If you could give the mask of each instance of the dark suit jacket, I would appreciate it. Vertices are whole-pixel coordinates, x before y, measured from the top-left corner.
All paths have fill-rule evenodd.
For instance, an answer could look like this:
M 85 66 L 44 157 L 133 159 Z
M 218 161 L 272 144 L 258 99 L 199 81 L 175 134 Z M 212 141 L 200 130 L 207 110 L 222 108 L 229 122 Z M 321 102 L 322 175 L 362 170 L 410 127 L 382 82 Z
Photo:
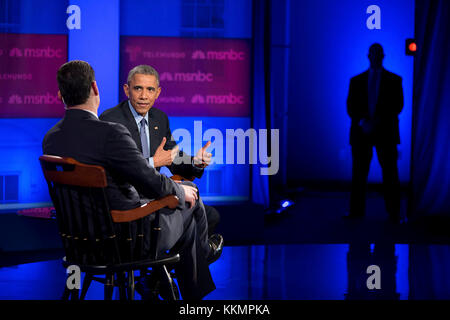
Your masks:
M 169 150 L 174 148 L 176 143 L 172 138 L 172 136 L 167 115 L 162 111 L 152 106 L 148 113 L 150 144 L 150 156 L 153 157 L 163 138 L 166 137 L 166 143 L 164 147 L 165 150 Z M 104 121 L 115 122 L 124 125 L 130 132 L 133 139 L 141 152 L 142 152 L 142 146 L 138 127 L 128 105 L 128 100 L 125 100 L 116 106 L 104 111 L 99 118 Z M 179 157 L 183 158 L 182 163 L 178 164 L 173 163 L 167 168 L 174 174 L 178 174 L 184 177 L 195 177 L 200 178 L 205 170 L 192 166 L 192 157 L 180 151 Z
M 373 121 L 374 125 L 374 131 L 370 138 L 364 133 L 359 123 L 363 119 L 369 119 L 368 92 L 368 85 L 369 71 L 366 71 L 350 79 L 349 91 L 347 101 L 347 112 L 351 118 L 350 141 L 350 145 L 369 140 L 375 143 L 387 143 L 400 144 L 398 116 L 403 107 L 403 100 L 402 77 L 383 69 L 381 76 L 378 97 Z
M 186 207 L 184 192 L 180 186 L 169 178 L 161 174 L 148 164 L 147 160 L 143 158 L 141 151 L 139 151 L 128 130 L 120 124 L 101 121 L 88 112 L 81 110 L 68 110 L 64 118 L 48 131 L 43 140 L 42 148 L 45 154 L 67 157 L 71 157 L 85 164 L 99 165 L 105 168 L 108 185 L 106 191 L 111 209 L 124 210 L 135 208 L 141 205 L 139 193 L 150 199 L 154 199 L 173 194 L 179 197 L 179 210 L 161 210 L 160 224 L 163 230 L 159 243 L 160 250 L 166 250 L 171 248 L 183 233 L 183 211 Z M 116 226 L 116 231 L 121 229 Z

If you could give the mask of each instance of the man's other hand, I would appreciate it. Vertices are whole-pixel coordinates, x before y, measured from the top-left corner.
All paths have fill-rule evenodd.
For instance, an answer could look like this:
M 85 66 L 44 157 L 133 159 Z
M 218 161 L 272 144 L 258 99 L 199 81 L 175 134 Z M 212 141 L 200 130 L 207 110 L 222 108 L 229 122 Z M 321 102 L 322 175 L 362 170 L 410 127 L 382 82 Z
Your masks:
M 359 123 L 362 129 L 365 134 L 370 134 L 373 132 L 374 128 L 374 121 L 372 120 L 366 119 L 362 119 Z
M 185 201 L 190 203 L 190 207 L 196 206 L 195 205 L 195 203 L 198 198 L 197 192 L 199 191 L 194 187 L 186 185 L 179 185 L 184 189 L 185 195 Z
M 158 147 L 153 157 L 154 165 L 156 168 L 164 166 L 168 166 L 172 164 L 173 161 L 178 153 L 179 149 L 178 145 L 174 148 L 171 150 L 164 150 L 163 148 L 166 142 L 166 137 L 164 137 L 161 143 Z
M 204 168 L 210 164 L 212 156 L 212 154 L 207 152 L 206 149 L 211 145 L 211 141 L 209 141 L 200 149 L 199 150 L 194 158 L 194 165 L 201 168 Z

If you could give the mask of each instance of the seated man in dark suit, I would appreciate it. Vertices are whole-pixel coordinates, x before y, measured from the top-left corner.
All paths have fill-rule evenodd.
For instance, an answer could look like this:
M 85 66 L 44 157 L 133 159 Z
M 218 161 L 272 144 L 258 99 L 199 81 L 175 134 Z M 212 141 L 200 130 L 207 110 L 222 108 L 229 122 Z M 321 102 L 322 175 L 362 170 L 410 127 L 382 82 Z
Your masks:
M 100 101 L 98 88 L 95 79 L 94 69 L 85 61 L 71 61 L 61 66 L 57 74 L 59 91 L 58 96 L 66 106 L 66 114 L 45 136 L 43 142 L 43 152 L 47 154 L 73 158 L 83 163 L 101 166 L 105 168 L 108 184 L 106 192 L 111 209 L 124 210 L 139 207 L 142 203 L 139 192 L 149 199 L 160 198 L 167 195 L 176 195 L 179 199 L 179 205 L 176 210 L 161 210 L 160 221 L 162 230 L 158 243 L 158 251 L 162 253 L 175 247 L 179 250 L 181 261 L 175 266 L 181 293 L 184 299 L 200 299 L 216 288 L 209 272 L 208 262 L 216 261 L 221 252 L 218 243 L 211 243 L 207 236 L 207 226 L 204 206 L 198 198 L 198 192 L 194 187 L 179 184 L 156 171 L 141 154 L 127 129 L 120 124 L 101 121 L 97 118 L 97 112 Z
M 153 106 L 161 91 L 159 84 L 159 74 L 153 67 L 146 65 L 138 65 L 129 72 L 127 82 L 124 86 L 125 92 L 129 99 L 112 108 L 105 111 L 99 116 L 101 120 L 120 123 L 127 127 L 139 149 L 143 152 L 144 158 L 148 159 L 149 163 L 159 171 L 161 166 L 166 166 L 174 174 L 180 175 L 186 178 L 199 178 L 203 175 L 204 169 L 210 162 L 211 155 L 205 151 L 208 144 L 197 152 L 196 157 L 191 157 L 183 152 L 179 152 L 171 132 L 167 115 L 162 111 Z M 211 206 L 205 205 L 208 224 L 208 234 L 211 236 L 220 220 L 220 216 L 217 210 Z

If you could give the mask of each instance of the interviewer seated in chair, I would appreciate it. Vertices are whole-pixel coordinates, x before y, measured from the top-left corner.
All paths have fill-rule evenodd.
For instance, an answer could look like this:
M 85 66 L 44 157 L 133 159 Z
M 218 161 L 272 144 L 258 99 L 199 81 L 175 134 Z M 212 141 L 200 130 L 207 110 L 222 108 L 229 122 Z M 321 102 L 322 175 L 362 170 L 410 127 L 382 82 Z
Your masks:
M 180 255 L 180 262 L 174 266 L 183 299 L 201 299 L 216 288 L 207 265 L 218 259 L 222 251 L 223 240 L 220 234 L 208 239 L 208 226 L 204 206 L 195 187 L 176 182 L 155 170 L 143 156 L 127 129 L 121 124 L 102 121 L 98 119 L 97 112 L 100 102 L 100 97 L 93 68 L 85 61 L 71 61 L 62 65 L 57 73 L 58 96 L 66 106 L 66 112 L 64 118 L 48 131 L 43 140 L 43 150 L 45 154 L 73 158 L 82 163 L 102 166 L 105 170 L 108 184 L 106 192 L 111 210 L 126 210 L 136 208 L 143 204 L 139 193 L 149 199 L 155 199 L 170 195 L 176 195 L 179 199 L 179 204 L 176 210 L 161 209 L 160 222 L 161 231 L 157 250 L 161 253 L 176 247 Z

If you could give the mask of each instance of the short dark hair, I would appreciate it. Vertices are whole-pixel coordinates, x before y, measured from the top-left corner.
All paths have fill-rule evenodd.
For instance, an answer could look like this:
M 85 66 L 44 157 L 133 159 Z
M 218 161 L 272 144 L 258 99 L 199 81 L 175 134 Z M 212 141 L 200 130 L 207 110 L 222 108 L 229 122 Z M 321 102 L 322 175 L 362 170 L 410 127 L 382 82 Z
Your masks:
M 156 69 L 155 70 L 152 66 L 146 65 L 138 65 L 129 71 L 127 79 L 127 84 L 129 85 L 131 81 L 131 80 L 135 74 L 151 75 L 155 76 L 158 87 L 159 87 L 160 82 L 159 81 L 159 75 Z
M 73 60 L 62 65 L 57 72 L 57 77 L 58 87 L 65 104 L 67 107 L 83 104 L 88 100 L 90 93 L 91 85 L 95 80 L 95 73 L 92 67 L 87 62 L 79 60 Z
M 379 53 L 384 54 L 384 51 L 382 45 L 379 43 L 373 43 L 369 48 L 369 53 L 371 52 L 375 52 Z

